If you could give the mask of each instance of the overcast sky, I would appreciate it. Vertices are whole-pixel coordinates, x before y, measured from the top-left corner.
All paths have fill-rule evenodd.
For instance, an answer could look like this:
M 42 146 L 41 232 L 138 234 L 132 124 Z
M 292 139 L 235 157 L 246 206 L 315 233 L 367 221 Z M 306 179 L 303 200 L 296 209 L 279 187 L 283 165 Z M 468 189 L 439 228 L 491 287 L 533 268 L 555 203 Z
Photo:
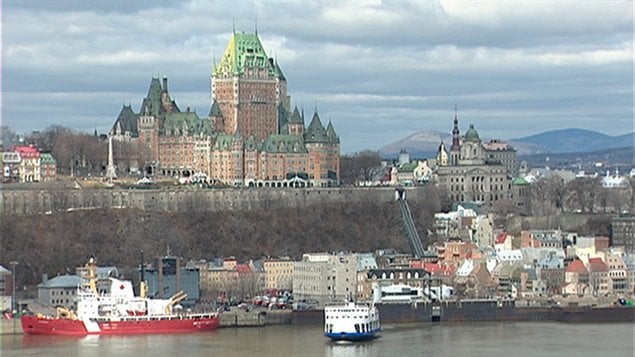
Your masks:
M 462 133 L 473 123 L 483 138 L 512 139 L 564 128 L 590 129 L 613 136 L 633 132 L 633 1 L 624 1 L 332 1 L 287 1 L 273 2 L 125 0 L 117 1 L 7 1 L 2 1 L 2 124 L 22 134 L 55 124 L 89 132 L 107 133 L 125 102 L 138 111 L 152 77 L 169 77 L 169 91 L 181 109 L 189 107 L 205 117 L 211 106 L 210 77 L 213 59 L 220 59 L 234 28 L 251 34 L 256 29 L 268 55 L 276 58 L 286 77 L 293 106 L 303 109 L 308 121 L 316 107 L 325 126 L 330 119 L 341 139 L 343 153 L 375 149 L 417 132 L 431 130 L 450 133 L 456 104 Z

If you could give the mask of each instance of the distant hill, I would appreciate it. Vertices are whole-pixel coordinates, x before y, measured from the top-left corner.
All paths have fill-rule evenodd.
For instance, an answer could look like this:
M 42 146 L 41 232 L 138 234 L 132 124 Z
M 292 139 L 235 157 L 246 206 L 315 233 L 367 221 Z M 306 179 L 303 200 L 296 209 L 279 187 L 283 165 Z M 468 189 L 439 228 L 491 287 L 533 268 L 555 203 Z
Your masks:
M 451 134 L 437 131 L 421 131 L 413 134 L 405 138 L 382 147 L 379 150 L 381 157 L 388 159 L 397 159 L 400 151 L 404 149 L 407 151 L 411 158 L 429 158 L 435 156 L 441 142 L 443 142 L 449 147 L 452 139 Z
M 542 153 L 564 153 L 591 152 L 617 148 L 632 147 L 635 141 L 635 133 L 627 134 L 619 136 L 610 136 L 593 131 L 580 129 L 565 129 L 561 130 L 557 130 L 517 139 L 510 140 L 510 143 L 519 149 L 526 146 L 535 148 L 534 150 L 546 149 Z M 533 151 L 529 154 L 537 154 L 542 152 Z
M 518 155 L 518 162 L 526 161 L 530 167 L 538 167 L 549 166 L 553 168 L 558 168 L 576 170 L 584 170 L 588 172 L 603 172 L 606 167 L 618 168 L 622 167 L 626 170 L 632 169 L 635 158 L 635 150 L 632 147 L 628 148 L 617 148 L 575 153 L 544 153 L 529 155 Z M 601 164 L 600 167 L 595 165 Z
M 541 154 L 592 152 L 610 149 L 633 147 L 635 140 L 635 133 L 618 136 L 611 136 L 593 131 L 580 129 L 564 129 L 560 130 L 550 131 L 526 137 L 508 140 L 511 145 L 516 149 L 519 156 L 525 156 Z M 441 142 L 445 143 L 448 148 L 451 144 L 451 134 L 437 131 L 421 131 L 413 134 L 405 138 L 381 147 L 378 151 L 383 158 L 396 159 L 403 148 L 408 152 L 411 158 L 430 158 L 435 156 Z M 485 142 L 491 139 L 480 138 Z
M 452 143 L 452 135 L 438 131 L 432 130 L 430 131 L 422 131 L 415 133 L 393 143 L 381 147 L 379 150 L 380 155 L 385 158 L 398 158 L 400 150 L 406 150 L 411 158 L 425 158 L 430 157 L 430 153 L 434 157 L 442 141 L 448 146 Z

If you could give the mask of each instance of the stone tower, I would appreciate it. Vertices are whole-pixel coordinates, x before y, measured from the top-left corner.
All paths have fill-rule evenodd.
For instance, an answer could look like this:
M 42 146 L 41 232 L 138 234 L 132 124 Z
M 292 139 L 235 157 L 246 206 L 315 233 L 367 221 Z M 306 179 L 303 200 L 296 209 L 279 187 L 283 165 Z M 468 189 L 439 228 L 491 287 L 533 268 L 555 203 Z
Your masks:
M 279 134 L 278 107 L 281 103 L 289 112 L 289 98 L 287 94 L 286 80 L 281 70 L 273 58 L 267 56 L 257 34 L 238 33 L 234 32 L 218 65 L 214 64 L 212 74 L 212 100 L 218 103 L 220 110 L 223 114 L 224 124 L 223 129 L 226 134 L 234 135 L 237 131 L 245 138 L 252 136 L 259 140 L 265 140 L 269 135 Z

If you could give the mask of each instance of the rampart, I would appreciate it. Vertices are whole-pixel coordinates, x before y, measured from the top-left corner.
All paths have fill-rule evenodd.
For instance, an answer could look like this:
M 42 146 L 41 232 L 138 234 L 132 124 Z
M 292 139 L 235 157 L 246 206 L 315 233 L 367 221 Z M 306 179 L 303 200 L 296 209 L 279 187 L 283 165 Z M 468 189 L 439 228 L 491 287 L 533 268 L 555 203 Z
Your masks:
M 395 188 L 321 188 L 299 189 L 148 189 L 66 189 L 40 190 L 10 190 L 5 186 L 0 192 L 0 213 L 20 215 L 29 214 L 50 214 L 78 210 L 129 208 L 133 209 L 157 211 L 190 212 L 194 211 L 207 212 L 235 210 L 239 211 L 276 208 L 301 208 L 316 204 L 353 202 L 357 203 L 368 202 L 382 203 L 395 200 Z M 408 200 L 422 199 L 424 190 L 420 188 L 407 188 Z

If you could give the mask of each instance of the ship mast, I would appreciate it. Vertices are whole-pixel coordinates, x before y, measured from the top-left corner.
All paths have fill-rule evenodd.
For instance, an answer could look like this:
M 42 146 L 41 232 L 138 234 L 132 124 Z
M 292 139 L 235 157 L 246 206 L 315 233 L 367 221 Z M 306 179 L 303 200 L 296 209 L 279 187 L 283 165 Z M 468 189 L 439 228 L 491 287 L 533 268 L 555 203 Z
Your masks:
M 141 251 L 141 260 L 140 275 L 140 279 L 139 294 L 141 298 L 146 298 L 147 294 L 147 283 L 145 280 L 144 258 L 143 251 Z

